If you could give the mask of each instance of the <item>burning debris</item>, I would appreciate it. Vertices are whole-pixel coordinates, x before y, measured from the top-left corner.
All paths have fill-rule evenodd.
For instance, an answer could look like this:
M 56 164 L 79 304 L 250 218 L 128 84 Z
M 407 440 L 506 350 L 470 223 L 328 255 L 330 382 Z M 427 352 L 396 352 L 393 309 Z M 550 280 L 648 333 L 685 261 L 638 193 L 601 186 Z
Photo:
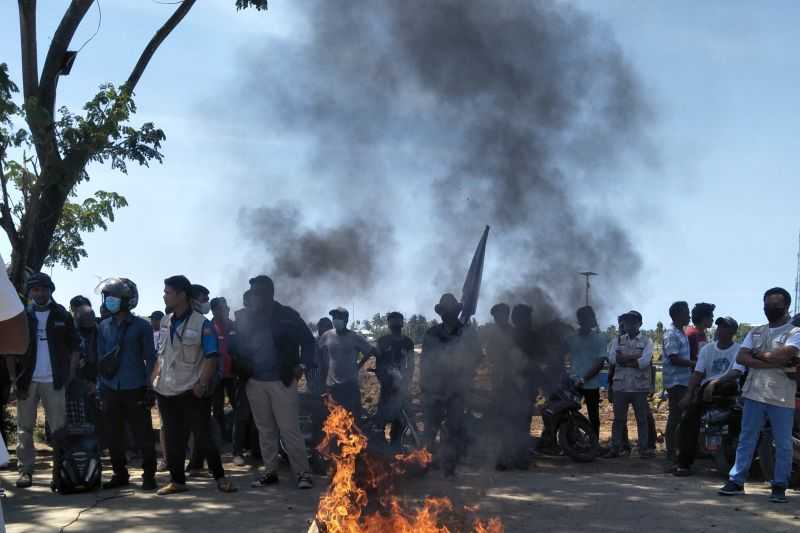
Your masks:
M 474 516 L 477 511 L 477 507 L 466 507 L 459 513 L 448 498 L 426 498 L 420 506 L 414 509 L 406 508 L 393 492 L 392 478 L 396 475 L 402 475 L 409 466 L 426 466 L 433 459 L 427 450 L 420 450 L 407 454 L 397 454 L 388 466 L 366 456 L 367 438 L 355 425 L 353 415 L 327 398 L 326 403 L 330 413 L 324 424 L 325 438 L 318 448 L 333 464 L 333 476 L 327 493 L 321 498 L 316 516 L 308 533 L 455 533 L 471 531 L 478 533 L 503 533 L 503 525 L 497 517 L 485 522 L 477 518 L 470 520 L 467 529 L 457 524 L 464 523 L 464 516 Z

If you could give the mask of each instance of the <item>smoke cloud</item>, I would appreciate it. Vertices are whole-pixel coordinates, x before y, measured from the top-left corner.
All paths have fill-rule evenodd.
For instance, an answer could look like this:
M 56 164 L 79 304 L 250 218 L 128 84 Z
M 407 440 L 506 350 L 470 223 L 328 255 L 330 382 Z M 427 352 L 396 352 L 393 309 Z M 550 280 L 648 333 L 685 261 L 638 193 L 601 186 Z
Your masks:
M 442 291 L 458 292 L 483 225 L 492 225 L 481 305 L 483 311 L 496 300 L 530 303 L 537 314 L 570 313 L 583 302 L 583 282 L 578 271 L 598 271 L 596 302 L 609 303 L 635 279 L 642 263 L 624 228 L 615 221 L 617 183 L 609 183 L 607 176 L 622 165 L 642 159 L 650 149 L 646 133 L 653 116 L 635 75 L 609 30 L 563 1 L 379 0 L 310 0 L 294 4 L 304 12 L 308 32 L 298 41 L 271 40 L 243 60 L 243 120 L 258 132 L 263 124 L 311 144 L 309 181 L 328 184 L 323 202 L 296 201 L 295 207 L 267 207 L 241 213 L 240 228 L 256 250 L 262 250 L 279 288 L 290 280 L 292 297 L 302 309 L 322 309 L 329 304 L 319 300 L 371 293 L 378 302 L 387 286 L 377 284 L 387 265 L 402 263 L 387 282 L 414 288 L 428 311 Z M 312 230 L 297 223 L 300 204 L 330 213 L 330 224 Z

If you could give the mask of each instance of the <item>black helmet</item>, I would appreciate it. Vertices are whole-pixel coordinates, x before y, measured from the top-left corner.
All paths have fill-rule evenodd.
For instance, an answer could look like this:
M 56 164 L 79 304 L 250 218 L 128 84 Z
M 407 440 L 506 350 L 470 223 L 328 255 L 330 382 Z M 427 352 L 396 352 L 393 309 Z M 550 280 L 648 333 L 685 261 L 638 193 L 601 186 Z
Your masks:
M 28 294 L 32 288 L 37 287 L 49 287 L 52 293 L 55 291 L 55 286 L 51 279 L 47 274 L 41 272 L 37 272 L 31 274 L 26 281 L 26 294 Z
M 138 303 L 138 290 L 136 284 L 128 278 L 109 278 L 99 283 L 96 290 L 104 297 L 108 295 L 122 299 L 122 307 L 129 311 L 134 309 Z

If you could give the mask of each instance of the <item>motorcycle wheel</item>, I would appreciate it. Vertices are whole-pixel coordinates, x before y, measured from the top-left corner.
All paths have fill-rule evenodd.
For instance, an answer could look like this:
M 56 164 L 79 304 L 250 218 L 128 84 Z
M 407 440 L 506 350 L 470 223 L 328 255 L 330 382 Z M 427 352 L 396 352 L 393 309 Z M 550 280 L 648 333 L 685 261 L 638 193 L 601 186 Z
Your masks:
M 567 456 L 577 462 L 591 462 L 598 456 L 600 449 L 598 438 L 596 436 L 589 420 L 582 416 L 571 416 L 562 422 L 559 426 L 557 432 L 557 437 L 559 446 Z
M 758 453 L 761 472 L 764 480 L 768 482 L 772 480 L 774 474 L 775 456 L 774 444 L 771 438 L 764 438 L 763 433 L 758 444 Z M 789 480 L 789 487 L 800 487 L 800 464 L 795 460 L 793 460 L 792 469 Z

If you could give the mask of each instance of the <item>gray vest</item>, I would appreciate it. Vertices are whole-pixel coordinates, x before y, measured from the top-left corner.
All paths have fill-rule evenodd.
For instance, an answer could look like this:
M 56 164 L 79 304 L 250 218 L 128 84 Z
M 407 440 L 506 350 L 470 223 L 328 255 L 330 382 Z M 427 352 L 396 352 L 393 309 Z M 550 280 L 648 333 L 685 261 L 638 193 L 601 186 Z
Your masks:
M 161 325 L 158 352 L 160 367 L 160 373 L 154 384 L 154 389 L 160 394 L 166 396 L 175 396 L 191 389 L 199 380 L 203 361 L 202 330 L 206 318 L 194 310 L 191 315 L 178 327 L 174 335 L 170 335 L 173 313 L 163 318 Z
M 742 391 L 743 397 L 755 401 L 786 408 L 794 408 L 797 385 L 794 379 L 796 368 L 770 368 L 764 369 L 750 368 Z M 785 345 L 786 341 L 800 329 L 789 325 L 785 328 L 777 328 L 771 332 L 768 324 L 752 329 L 751 336 L 753 346 L 752 350 L 755 354 L 772 351 Z
M 614 391 L 625 392 L 650 392 L 651 388 L 651 364 L 644 368 L 632 368 L 615 365 L 613 384 Z M 630 339 L 627 335 L 623 335 L 619 340 L 617 349 L 627 356 L 634 356 L 641 357 L 647 344 L 647 339 L 641 333 L 636 339 Z

